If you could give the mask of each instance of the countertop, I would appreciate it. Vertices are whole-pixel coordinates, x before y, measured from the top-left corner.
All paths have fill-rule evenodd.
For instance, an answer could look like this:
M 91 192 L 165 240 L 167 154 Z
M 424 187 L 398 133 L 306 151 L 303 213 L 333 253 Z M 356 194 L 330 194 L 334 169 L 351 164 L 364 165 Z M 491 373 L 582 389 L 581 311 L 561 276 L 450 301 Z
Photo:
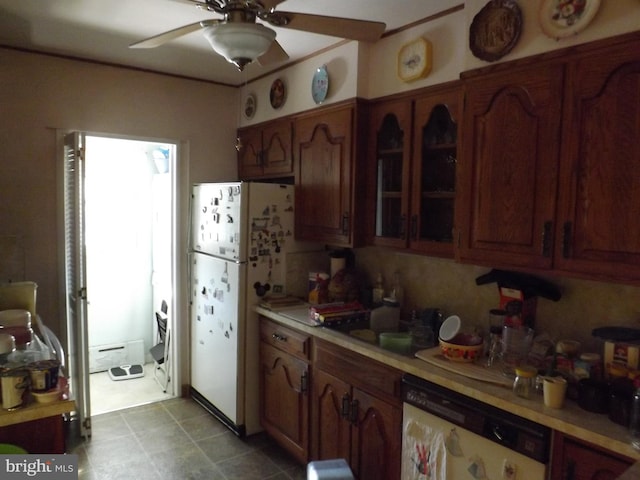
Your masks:
M 26 422 L 68 413 L 76 409 L 74 400 L 59 400 L 51 403 L 40 403 L 32 402 L 24 407 L 19 408 L 11 411 L 0 411 L 0 427 L 3 427 Z
M 477 380 L 453 373 L 419 359 L 394 353 L 332 329 L 310 325 L 294 319 L 298 313 L 302 314 L 306 307 L 284 309 L 278 313 L 261 307 L 255 307 L 258 313 L 277 322 L 358 353 L 369 358 L 450 389 L 574 437 L 636 460 L 640 461 L 640 453 L 631 446 L 628 429 L 609 420 L 608 415 L 591 413 L 582 409 L 573 401 L 567 400 L 562 409 L 554 409 L 544 406 L 541 395 L 531 399 L 516 398 L 509 387 L 497 385 Z

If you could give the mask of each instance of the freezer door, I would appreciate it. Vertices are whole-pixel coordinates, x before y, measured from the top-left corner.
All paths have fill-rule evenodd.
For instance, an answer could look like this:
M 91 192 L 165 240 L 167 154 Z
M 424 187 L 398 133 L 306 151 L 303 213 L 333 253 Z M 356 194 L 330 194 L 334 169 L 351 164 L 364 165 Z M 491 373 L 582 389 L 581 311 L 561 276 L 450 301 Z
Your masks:
M 246 265 L 196 253 L 192 255 L 191 308 L 191 385 L 236 425 L 241 425 L 244 420 L 244 340 L 245 336 L 244 313 L 243 309 L 245 292 L 243 287 L 246 283 Z
M 246 261 L 246 235 L 241 235 L 247 214 L 243 191 L 245 184 L 241 183 L 218 183 L 214 184 L 195 184 L 192 191 L 191 216 L 191 250 L 237 261 Z
M 545 480 L 546 476 L 546 466 L 530 458 L 457 426 L 452 423 L 405 403 L 403 409 L 402 470 L 401 479 L 411 480 L 483 479 Z

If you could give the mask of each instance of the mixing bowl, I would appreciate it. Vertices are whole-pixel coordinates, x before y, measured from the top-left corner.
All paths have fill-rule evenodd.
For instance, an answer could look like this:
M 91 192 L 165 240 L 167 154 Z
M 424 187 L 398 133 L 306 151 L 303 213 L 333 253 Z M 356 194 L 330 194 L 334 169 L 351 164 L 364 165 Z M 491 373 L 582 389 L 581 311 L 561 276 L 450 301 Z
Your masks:
M 440 338 L 439 341 L 441 350 L 444 357 L 452 361 L 457 362 L 471 363 L 478 359 L 482 355 L 484 343 L 480 337 L 468 334 L 459 333 L 448 341 L 446 341 Z

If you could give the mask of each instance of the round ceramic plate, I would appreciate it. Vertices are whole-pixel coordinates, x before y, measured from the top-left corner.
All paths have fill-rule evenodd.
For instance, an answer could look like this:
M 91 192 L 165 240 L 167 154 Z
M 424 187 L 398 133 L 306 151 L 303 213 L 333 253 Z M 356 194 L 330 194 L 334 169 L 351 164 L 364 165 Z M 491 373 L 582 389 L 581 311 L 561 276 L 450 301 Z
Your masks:
M 270 91 L 270 101 L 271 105 L 274 109 L 278 109 L 284 104 L 285 98 L 285 86 L 283 81 L 278 78 L 272 84 Z
M 329 80 L 327 68 L 324 64 L 322 67 L 317 68 L 314 74 L 312 82 L 312 97 L 315 103 L 318 104 L 322 103 L 326 98 L 329 86 Z
M 600 5 L 600 0 L 543 0 L 540 7 L 539 16 L 540 25 L 544 33 L 551 38 L 557 39 L 575 35 L 585 28 L 592 20 L 596 14 Z
M 469 46 L 474 56 L 483 60 L 492 62 L 501 58 L 512 50 L 519 38 L 522 27 L 522 16 L 520 8 L 514 0 L 491 0 L 475 16 L 470 27 L 469 40 Z
M 244 110 L 244 114 L 247 119 L 251 119 L 254 115 L 256 110 L 256 99 L 254 95 L 253 94 L 249 94 L 246 99 L 245 102 Z

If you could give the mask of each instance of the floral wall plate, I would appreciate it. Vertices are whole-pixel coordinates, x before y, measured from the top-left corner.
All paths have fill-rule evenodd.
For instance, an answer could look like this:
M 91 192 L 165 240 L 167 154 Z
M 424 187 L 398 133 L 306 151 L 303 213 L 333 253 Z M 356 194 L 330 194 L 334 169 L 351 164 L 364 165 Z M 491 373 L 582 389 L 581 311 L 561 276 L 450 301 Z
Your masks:
M 272 84 L 270 91 L 270 101 L 271 105 L 274 109 L 278 109 L 284 104 L 285 98 L 285 86 L 282 80 L 278 78 Z
M 519 38 L 522 27 L 522 15 L 518 4 L 513 0 L 490 0 L 475 16 L 470 27 L 469 38 L 469 46 L 475 57 L 491 62 L 499 59 L 512 50 Z
M 246 99 L 245 101 L 244 110 L 244 114 L 247 119 L 251 119 L 254 115 L 256 110 L 256 99 L 254 95 L 253 94 L 249 94 Z
M 600 5 L 600 0 L 543 0 L 540 7 L 539 15 L 539 19 L 542 30 L 548 36 L 555 39 L 567 37 L 578 33 L 586 27 L 593 19 Z
M 317 68 L 313 76 L 311 89 L 312 93 L 312 97 L 315 103 L 318 104 L 322 103 L 326 98 L 329 86 L 329 78 L 327 69 L 325 65 Z

